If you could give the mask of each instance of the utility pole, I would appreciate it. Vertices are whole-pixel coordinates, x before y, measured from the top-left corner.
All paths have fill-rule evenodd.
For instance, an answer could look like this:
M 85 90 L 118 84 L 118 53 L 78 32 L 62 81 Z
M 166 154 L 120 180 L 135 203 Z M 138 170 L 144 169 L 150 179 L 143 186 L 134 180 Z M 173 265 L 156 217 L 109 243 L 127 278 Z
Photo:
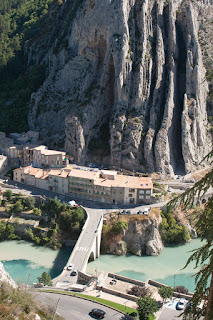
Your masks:
M 57 309 L 60 299 L 61 298 L 59 298 L 56 305 L 55 312 L 54 311 L 53 319 L 51 320 L 55 320 L 56 313 Z
M 26 286 L 28 286 L 28 285 L 30 278 L 30 273 L 27 280 Z

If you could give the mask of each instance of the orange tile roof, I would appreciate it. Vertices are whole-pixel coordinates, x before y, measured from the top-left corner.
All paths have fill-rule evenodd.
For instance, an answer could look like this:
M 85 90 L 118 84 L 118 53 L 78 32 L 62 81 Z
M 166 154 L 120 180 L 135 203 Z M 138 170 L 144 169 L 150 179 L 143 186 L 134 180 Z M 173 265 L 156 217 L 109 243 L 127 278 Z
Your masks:
M 102 178 L 95 179 L 95 183 L 93 184 L 97 185 L 109 187 L 119 187 L 128 188 L 147 189 L 151 189 L 153 186 L 151 179 L 146 177 L 138 177 L 121 175 L 117 175 L 116 179 L 115 180 L 111 180 Z
M 98 177 L 99 173 L 94 171 L 78 169 L 72 168 L 69 174 L 70 177 L 84 178 L 87 179 L 96 179 L 94 178 Z

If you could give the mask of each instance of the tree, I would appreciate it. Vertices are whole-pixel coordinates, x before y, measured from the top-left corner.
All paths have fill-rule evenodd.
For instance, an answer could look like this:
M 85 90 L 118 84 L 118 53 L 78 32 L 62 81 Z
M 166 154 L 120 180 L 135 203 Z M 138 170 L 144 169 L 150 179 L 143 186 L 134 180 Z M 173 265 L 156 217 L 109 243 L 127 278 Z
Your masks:
M 42 284 L 46 285 L 52 286 L 52 283 L 51 276 L 45 272 L 43 272 L 41 276 L 42 277 L 39 277 L 37 278 L 39 283 L 44 283 Z
M 199 269 L 195 275 L 195 281 L 196 285 L 195 292 L 191 300 L 192 304 L 192 308 L 186 308 L 184 313 L 186 317 L 188 313 L 193 313 L 193 319 L 199 319 L 200 317 L 199 306 L 204 299 L 205 320 L 212 320 L 213 310 L 213 196 L 211 195 L 205 205 L 205 209 L 203 211 L 197 212 L 195 227 L 198 233 L 205 242 L 202 247 L 194 250 L 186 263 L 185 268 L 193 261 L 195 262 L 195 267 Z M 202 179 L 195 183 L 193 187 L 187 190 L 182 194 L 174 199 L 171 203 L 173 205 L 182 205 L 186 208 L 191 208 L 197 200 L 201 199 L 204 196 L 208 189 L 213 187 L 213 168 Z M 213 157 L 213 149 L 208 156 L 204 159 L 209 159 Z
M 32 210 L 35 208 L 35 198 L 33 197 L 28 197 L 24 199 L 24 205 L 27 209 Z
M 140 297 L 137 301 L 138 308 L 137 308 L 140 320 L 145 320 L 150 318 L 154 313 L 158 311 L 158 304 L 156 300 L 148 296 L 149 297 Z
M 12 199 L 13 194 L 11 190 L 9 189 L 5 191 L 3 195 L 4 195 L 5 198 L 9 201 L 13 200 Z
M 172 298 L 174 290 L 172 287 L 166 286 L 161 286 L 158 290 L 159 293 L 163 299 L 163 302 L 165 299 Z
M 22 211 L 23 209 L 24 208 L 22 203 L 21 200 L 18 200 L 13 206 L 11 209 L 11 211 L 17 213 Z

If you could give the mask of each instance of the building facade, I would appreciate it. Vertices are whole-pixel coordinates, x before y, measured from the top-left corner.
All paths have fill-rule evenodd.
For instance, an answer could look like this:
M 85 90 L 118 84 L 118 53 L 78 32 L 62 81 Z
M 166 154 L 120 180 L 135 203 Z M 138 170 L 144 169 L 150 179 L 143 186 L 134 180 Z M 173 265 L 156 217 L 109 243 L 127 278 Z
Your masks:
M 70 169 L 47 169 L 35 168 L 31 166 L 26 167 L 21 167 L 14 170 L 14 180 L 23 183 L 43 189 L 70 196 L 74 198 L 86 199 L 105 203 L 122 204 L 142 204 L 149 201 L 151 198 L 153 186 L 151 179 L 147 177 L 136 177 L 123 175 L 119 175 L 116 171 L 103 170 L 98 172 L 96 171 L 86 170 L 74 168 Z

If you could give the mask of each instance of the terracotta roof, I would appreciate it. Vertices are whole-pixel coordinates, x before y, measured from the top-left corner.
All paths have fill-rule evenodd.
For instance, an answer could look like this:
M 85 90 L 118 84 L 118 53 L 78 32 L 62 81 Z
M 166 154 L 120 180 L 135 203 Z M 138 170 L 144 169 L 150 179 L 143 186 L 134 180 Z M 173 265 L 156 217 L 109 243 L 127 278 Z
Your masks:
M 153 186 L 151 179 L 146 177 L 139 177 L 120 175 L 116 175 L 118 176 L 114 179 L 116 180 L 112 180 L 101 178 L 95 179 L 95 183 L 93 184 L 97 185 L 109 187 L 120 187 L 127 188 L 146 189 L 151 189 Z
M 99 176 L 99 173 L 94 171 L 78 169 L 72 168 L 69 174 L 70 177 L 84 178 L 87 179 L 94 179 Z
M 53 169 L 49 171 L 49 175 L 64 177 L 65 178 L 69 175 L 70 171 L 66 171 L 62 169 L 63 170 L 57 170 L 59 169 L 53 170 Z

